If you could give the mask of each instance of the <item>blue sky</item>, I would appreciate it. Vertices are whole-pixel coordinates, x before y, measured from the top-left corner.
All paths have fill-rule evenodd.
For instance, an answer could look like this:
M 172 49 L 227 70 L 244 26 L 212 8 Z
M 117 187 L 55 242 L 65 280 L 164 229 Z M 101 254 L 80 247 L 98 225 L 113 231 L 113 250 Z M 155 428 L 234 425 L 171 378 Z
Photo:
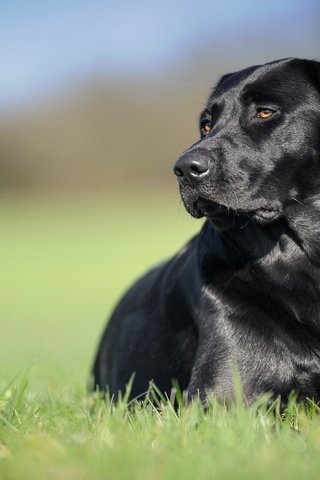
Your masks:
M 318 0 L 271 0 L 267 2 L 242 0 L 221 0 L 183 1 L 179 0 L 147 1 L 54 0 L 0 0 L 0 58 L 1 62 L 0 105 L 11 105 L 50 91 L 66 82 L 83 78 L 101 70 L 105 75 L 130 73 L 135 76 L 148 71 L 162 71 L 166 68 L 174 68 L 175 62 L 193 46 L 209 43 L 222 45 L 241 37 L 242 42 L 246 33 L 266 46 L 273 34 L 283 35 L 289 45 L 296 45 L 305 56 L 320 54 L 319 9 Z M 251 48 L 248 42 L 245 48 Z

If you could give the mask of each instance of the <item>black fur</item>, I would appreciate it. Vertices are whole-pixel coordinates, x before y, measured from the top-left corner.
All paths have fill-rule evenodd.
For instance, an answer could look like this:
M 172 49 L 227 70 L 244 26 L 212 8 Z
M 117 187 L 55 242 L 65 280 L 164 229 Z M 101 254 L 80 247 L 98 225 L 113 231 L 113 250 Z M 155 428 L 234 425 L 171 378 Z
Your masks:
M 266 392 L 286 398 L 293 389 L 301 399 L 308 397 L 320 401 L 320 63 L 310 60 L 284 59 L 224 76 L 213 91 L 200 118 L 201 139 L 182 154 L 175 164 L 181 195 L 186 208 L 194 217 L 206 216 L 207 220 L 200 234 L 193 239 L 172 259 L 149 272 L 130 289 L 118 305 L 102 338 L 94 367 L 95 385 L 103 390 L 108 387 L 112 395 L 123 391 L 132 373 L 136 374 L 131 396 L 136 396 L 146 392 L 150 379 L 164 392 L 170 392 L 174 378 L 190 397 L 199 395 L 203 401 L 210 392 L 224 399 L 233 393 L 233 367 L 237 368 L 248 404 Z M 272 113 L 269 118 L 258 118 L 260 110 Z M 213 126 L 208 134 L 203 127 L 208 122 Z

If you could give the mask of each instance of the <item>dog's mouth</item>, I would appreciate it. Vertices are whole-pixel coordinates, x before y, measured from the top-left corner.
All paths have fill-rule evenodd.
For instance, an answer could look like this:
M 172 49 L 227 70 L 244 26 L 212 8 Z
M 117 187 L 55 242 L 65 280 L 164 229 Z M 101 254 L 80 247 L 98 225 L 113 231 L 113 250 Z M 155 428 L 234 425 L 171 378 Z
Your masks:
M 194 203 L 193 207 L 194 215 L 199 218 L 204 216 L 209 218 L 216 224 L 233 223 L 242 224 L 250 220 L 262 224 L 269 223 L 278 220 L 281 216 L 281 210 L 277 207 L 260 207 L 255 209 L 231 208 L 216 202 L 199 197 Z

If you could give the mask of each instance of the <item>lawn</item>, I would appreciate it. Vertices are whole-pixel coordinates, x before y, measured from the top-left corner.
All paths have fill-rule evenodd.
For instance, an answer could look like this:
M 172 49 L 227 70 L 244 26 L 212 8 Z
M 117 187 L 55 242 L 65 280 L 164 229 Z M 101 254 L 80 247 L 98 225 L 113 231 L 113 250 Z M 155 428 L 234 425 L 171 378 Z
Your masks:
M 263 407 L 243 408 L 240 402 L 228 411 L 214 402 L 206 413 L 196 404 L 175 412 L 168 404 L 154 407 L 152 398 L 142 406 L 128 409 L 124 403 L 115 407 L 85 392 L 96 345 L 107 317 L 123 290 L 147 268 L 174 253 L 200 226 L 202 222 L 190 219 L 179 202 L 178 195 L 165 193 L 129 193 L 124 198 L 122 194 L 88 196 L 22 196 L 2 195 L 0 205 L 1 234 L 0 239 L 1 254 L 0 419 L 0 480 L 83 479 L 193 479 L 320 478 L 320 424 L 316 406 L 298 408 L 293 402 L 286 416 L 266 411 Z

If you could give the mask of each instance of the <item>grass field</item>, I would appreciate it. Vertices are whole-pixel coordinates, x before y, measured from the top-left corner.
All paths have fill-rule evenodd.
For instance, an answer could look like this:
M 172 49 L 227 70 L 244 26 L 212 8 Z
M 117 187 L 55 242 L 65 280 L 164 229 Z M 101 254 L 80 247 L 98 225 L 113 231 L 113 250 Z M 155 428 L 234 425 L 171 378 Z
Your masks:
M 124 199 L 114 193 L 110 196 L 69 198 L 65 196 L 1 197 L 0 208 L 1 233 L 0 238 L 1 263 L 0 410 L 0 480 L 77 479 L 221 479 L 320 478 L 320 424 L 316 406 L 298 408 L 293 402 L 285 417 L 255 407 L 244 409 L 240 402 L 228 411 L 213 402 L 206 415 L 197 404 L 174 413 L 170 405 L 154 408 L 151 401 L 128 411 L 124 402 L 115 408 L 86 393 L 86 386 L 95 349 L 107 316 L 124 289 L 148 267 L 174 253 L 200 226 L 201 222 L 189 219 L 179 203 L 178 196 L 163 194 L 129 195 Z

